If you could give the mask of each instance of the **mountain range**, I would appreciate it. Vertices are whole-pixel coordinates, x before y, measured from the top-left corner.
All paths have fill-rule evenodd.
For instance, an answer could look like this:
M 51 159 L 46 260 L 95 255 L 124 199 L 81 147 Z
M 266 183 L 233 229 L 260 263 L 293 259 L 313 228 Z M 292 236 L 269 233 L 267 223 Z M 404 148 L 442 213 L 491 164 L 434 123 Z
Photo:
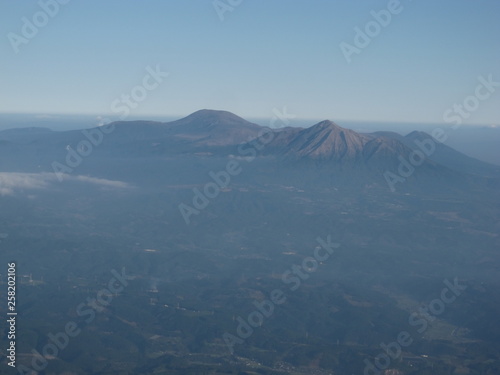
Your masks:
M 290 175 L 303 173 L 317 175 L 327 170 L 346 175 L 352 182 L 352 177 L 362 185 L 372 184 L 391 187 L 391 181 L 402 186 L 401 182 L 418 180 L 429 185 L 454 184 L 468 182 L 497 186 L 500 173 L 500 167 L 483 162 L 465 155 L 436 140 L 427 133 L 415 131 L 405 136 L 392 132 L 359 133 L 342 127 L 327 119 L 307 128 L 292 127 L 273 129 L 250 122 L 230 112 L 204 109 L 178 120 L 170 122 L 136 121 L 119 121 L 107 125 L 107 133 L 100 127 L 78 131 L 53 131 L 43 128 L 8 129 L 0 132 L 0 168 L 4 166 L 6 171 L 16 171 L 47 172 L 54 171 L 54 163 L 63 163 L 70 152 L 81 153 L 82 165 L 91 164 L 90 160 L 103 164 L 117 159 L 130 158 L 130 166 L 141 164 L 137 161 L 148 157 L 157 160 L 175 157 L 198 159 L 196 163 L 230 157 L 244 158 L 252 154 L 261 162 L 265 160 Z M 92 175 L 95 171 L 82 167 L 81 173 Z M 427 148 L 418 147 L 426 143 Z

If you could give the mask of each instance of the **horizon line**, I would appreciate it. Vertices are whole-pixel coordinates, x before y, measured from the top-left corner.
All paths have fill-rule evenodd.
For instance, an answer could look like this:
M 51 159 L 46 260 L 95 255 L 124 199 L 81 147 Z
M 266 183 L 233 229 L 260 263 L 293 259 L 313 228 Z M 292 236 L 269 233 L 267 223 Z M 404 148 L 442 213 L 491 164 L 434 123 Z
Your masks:
M 50 120 L 52 116 L 55 121 L 57 116 L 64 116 L 69 117 L 73 116 L 82 117 L 109 117 L 115 121 L 140 121 L 140 119 L 145 117 L 150 118 L 154 117 L 159 118 L 163 117 L 171 121 L 170 119 L 181 119 L 199 111 L 204 109 L 214 111 L 228 112 L 233 114 L 246 120 L 269 120 L 270 116 L 242 116 L 227 110 L 217 110 L 205 108 L 186 114 L 145 114 L 129 115 L 127 119 L 118 119 L 116 114 L 112 114 L 72 112 L 13 112 L 0 110 L 0 116 L 4 115 L 25 116 L 31 116 L 38 117 L 39 120 Z M 416 125 L 414 124 L 433 126 L 431 125 L 453 126 L 453 124 L 442 122 L 416 121 L 406 120 L 387 120 L 347 119 L 335 119 L 327 118 L 295 117 L 291 122 L 304 122 L 308 121 L 315 122 L 311 126 L 326 120 L 338 123 L 346 122 L 351 123 L 356 123 L 398 125 Z M 460 126 L 470 126 L 474 127 L 479 126 L 493 128 L 500 128 L 500 123 L 495 124 L 487 123 L 464 123 Z

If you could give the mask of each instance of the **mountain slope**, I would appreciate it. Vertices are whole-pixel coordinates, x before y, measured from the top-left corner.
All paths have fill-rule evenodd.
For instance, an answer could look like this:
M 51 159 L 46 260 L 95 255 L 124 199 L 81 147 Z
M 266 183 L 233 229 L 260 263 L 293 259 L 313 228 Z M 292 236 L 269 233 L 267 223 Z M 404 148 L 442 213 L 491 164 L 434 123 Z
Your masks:
M 430 135 L 424 132 L 418 131 L 414 131 L 404 136 L 391 132 L 381 132 L 371 133 L 378 135 L 382 134 L 387 137 L 395 139 L 403 143 L 410 148 L 414 150 L 418 150 L 422 151 L 422 147 L 428 147 L 424 152 L 429 159 L 450 169 L 464 173 L 489 177 L 500 177 L 500 167 L 487 163 L 466 155 L 450 147 L 443 143 L 438 142 Z M 423 146 L 424 144 L 428 146 Z
M 245 142 L 250 138 L 255 138 L 262 127 L 256 124 L 249 122 L 231 112 L 205 109 L 197 111 L 186 117 L 166 124 L 169 130 L 169 134 L 175 135 L 176 138 L 210 146 L 220 146 Z
M 399 155 L 408 157 L 412 150 L 398 140 L 383 135 L 358 133 L 352 130 L 343 128 L 331 121 L 326 120 L 305 129 L 297 128 L 279 132 L 268 146 L 269 153 L 280 154 L 290 159 L 301 160 L 309 159 L 320 162 L 345 163 L 365 165 L 371 162 L 397 161 Z

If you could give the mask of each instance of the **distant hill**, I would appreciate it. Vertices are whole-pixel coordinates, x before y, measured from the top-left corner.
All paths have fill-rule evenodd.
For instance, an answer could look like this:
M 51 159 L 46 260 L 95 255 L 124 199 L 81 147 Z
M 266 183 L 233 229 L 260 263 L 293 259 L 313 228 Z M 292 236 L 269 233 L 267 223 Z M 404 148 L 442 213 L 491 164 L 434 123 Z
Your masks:
M 431 140 L 436 146 L 435 151 L 431 153 L 428 157 L 432 160 L 449 168 L 454 170 L 471 174 L 491 177 L 496 176 L 500 173 L 500 167 L 479 160 L 468 156 L 450 147 L 443 143 L 437 142 L 427 133 L 419 131 L 413 131 L 400 140 L 412 149 L 418 149 L 417 143 L 415 141 Z

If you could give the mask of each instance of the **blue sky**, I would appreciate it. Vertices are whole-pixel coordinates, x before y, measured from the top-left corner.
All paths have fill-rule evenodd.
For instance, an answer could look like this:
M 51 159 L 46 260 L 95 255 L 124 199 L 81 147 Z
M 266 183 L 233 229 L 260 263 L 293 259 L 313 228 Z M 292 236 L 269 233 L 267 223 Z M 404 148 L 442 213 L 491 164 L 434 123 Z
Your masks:
M 225 109 L 244 117 L 272 117 L 274 108 L 284 108 L 301 118 L 399 122 L 442 122 L 443 113 L 455 103 L 460 103 L 476 89 L 478 76 L 491 74 L 500 82 L 500 1 L 442 0 L 400 0 L 400 14 L 393 14 L 390 22 L 348 64 L 339 46 L 343 42 L 354 45 L 355 27 L 362 29 L 374 18 L 369 11 L 387 9 L 389 1 L 311 0 L 243 0 L 220 20 L 211 0 L 84 0 L 73 0 L 61 6 L 59 12 L 15 53 L 7 35 L 12 32 L 21 35 L 22 16 L 30 20 L 41 8 L 36 1 L 0 0 L 0 112 L 108 114 L 112 102 L 142 82 L 148 66 L 159 66 L 170 75 L 132 111 L 135 118 L 141 115 L 182 116 L 202 108 Z M 471 113 L 464 123 L 500 124 L 500 88 Z M 219 0 L 226 3 L 237 0 Z

